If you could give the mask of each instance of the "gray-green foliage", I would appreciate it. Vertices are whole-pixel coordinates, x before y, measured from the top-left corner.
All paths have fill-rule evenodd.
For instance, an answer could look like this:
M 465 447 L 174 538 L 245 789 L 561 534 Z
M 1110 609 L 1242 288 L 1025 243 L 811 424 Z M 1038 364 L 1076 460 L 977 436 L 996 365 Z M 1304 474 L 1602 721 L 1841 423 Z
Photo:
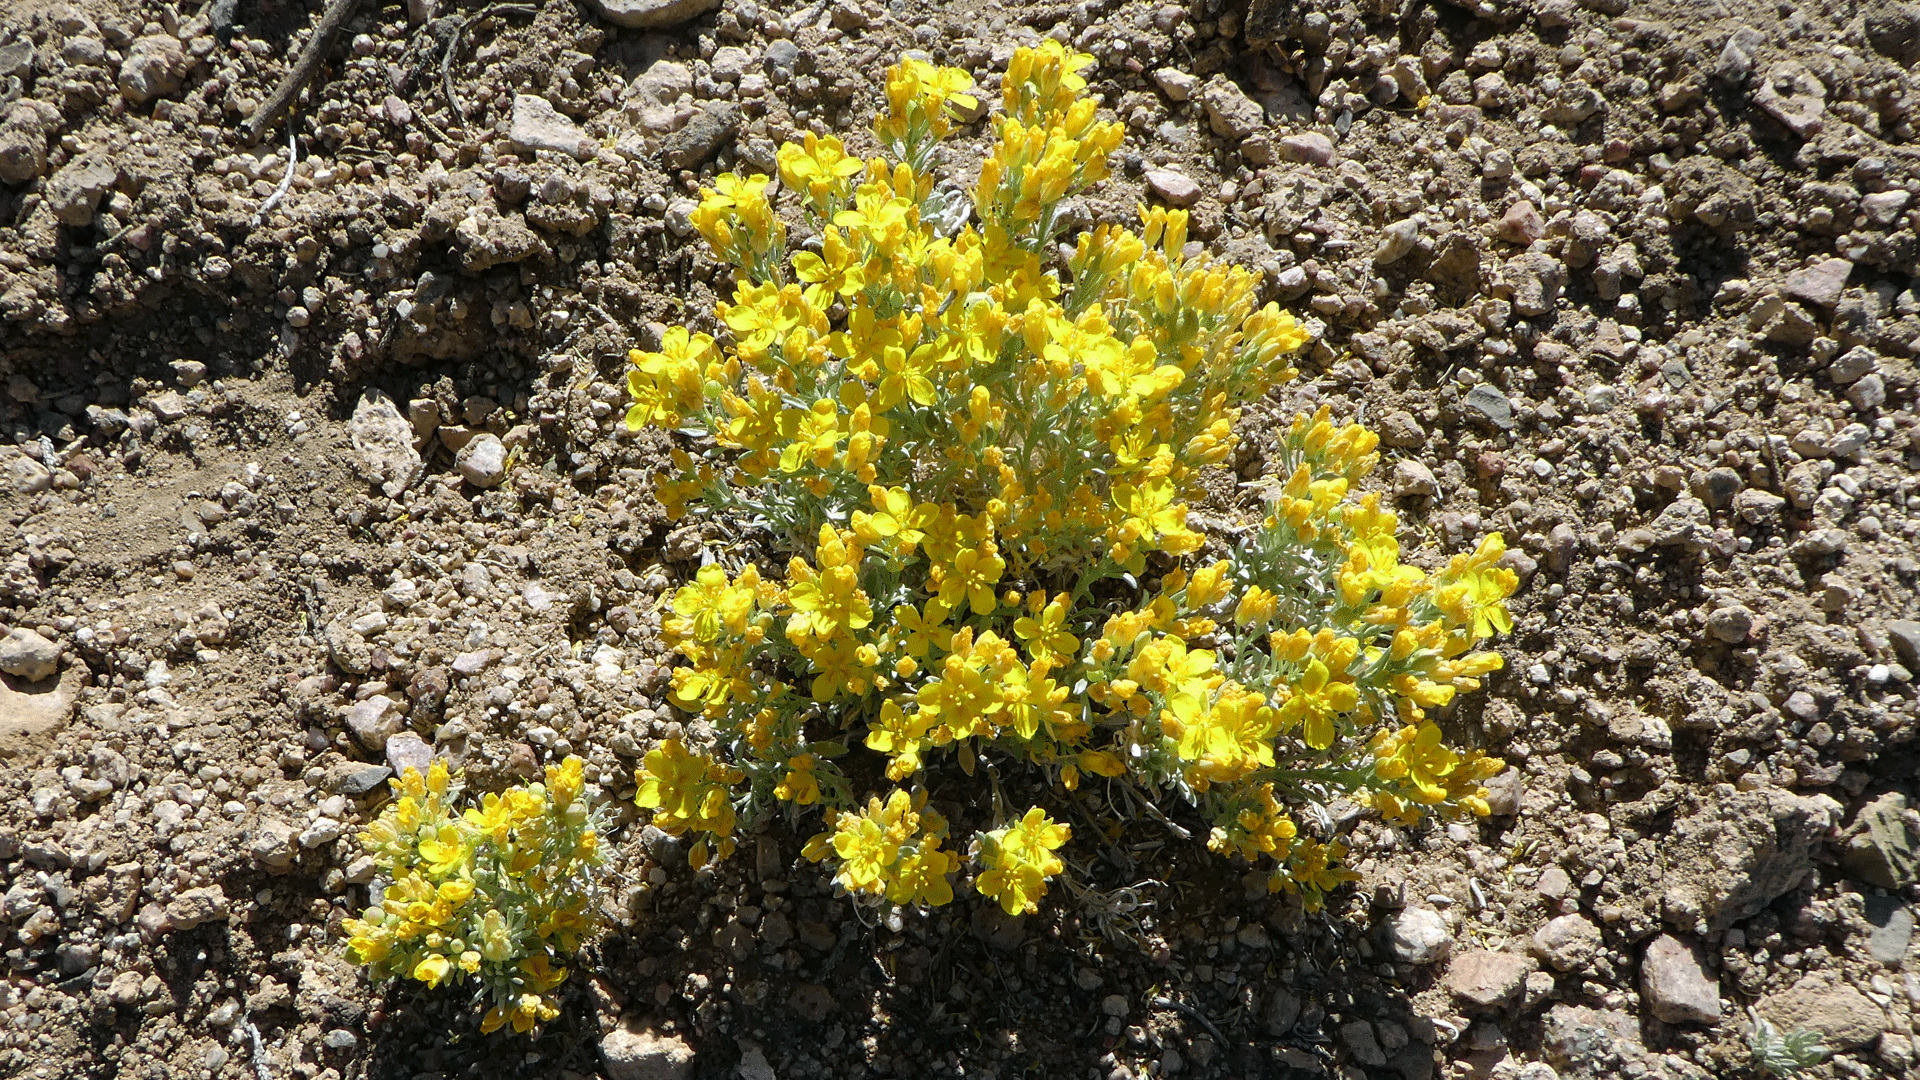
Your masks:
M 1799 1028 L 1784 1033 L 1767 1020 L 1752 1014 L 1753 1027 L 1748 1039 L 1755 1066 L 1765 1075 L 1776 1077 L 1793 1077 L 1801 1070 L 1823 1061 L 1830 1051 L 1823 1045 L 1820 1033 L 1809 1029 Z

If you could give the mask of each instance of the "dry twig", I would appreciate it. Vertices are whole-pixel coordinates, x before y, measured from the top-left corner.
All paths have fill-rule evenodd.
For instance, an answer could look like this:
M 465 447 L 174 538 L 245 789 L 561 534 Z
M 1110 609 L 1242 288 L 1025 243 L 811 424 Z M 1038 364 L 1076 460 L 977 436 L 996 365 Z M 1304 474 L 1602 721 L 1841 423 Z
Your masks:
M 242 124 L 241 132 L 248 143 L 258 142 L 265 129 L 275 122 L 313 78 L 336 36 L 356 7 L 360 0 L 330 0 L 318 24 L 292 66 L 286 73 L 267 100 Z

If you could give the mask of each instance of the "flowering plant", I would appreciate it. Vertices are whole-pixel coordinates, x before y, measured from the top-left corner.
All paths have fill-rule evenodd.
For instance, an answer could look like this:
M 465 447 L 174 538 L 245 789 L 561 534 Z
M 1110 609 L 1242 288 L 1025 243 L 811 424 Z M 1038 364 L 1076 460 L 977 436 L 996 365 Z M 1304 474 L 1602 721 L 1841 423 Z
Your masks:
M 1013 914 L 1033 910 L 1072 832 L 1042 807 L 1006 807 L 997 770 L 1017 763 L 1069 791 L 1091 776 L 1192 804 L 1211 823 L 1210 848 L 1266 864 L 1270 882 L 1315 904 L 1345 878 L 1339 842 L 1303 833 L 1286 807 L 1346 794 L 1397 820 L 1487 812 L 1482 783 L 1501 763 L 1446 747 L 1428 714 L 1501 664 L 1475 644 L 1511 626 L 1503 603 L 1517 585 L 1496 534 L 1434 575 L 1401 562 L 1395 515 L 1352 487 L 1377 464 L 1375 435 L 1320 413 L 1295 420 L 1278 447 L 1268 515 L 1221 558 L 1199 557 L 1211 541 L 1188 513 L 1232 451 L 1239 404 L 1296 375 L 1289 359 L 1309 335 L 1276 305 L 1255 306 L 1252 274 L 1187 252 L 1185 211 L 1142 207 L 1140 232 L 1105 224 L 1057 247 L 1061 199 L 1103 179 L 1123 129 L 1099 118 L 1080 72 L 1092 59 L 1049 42 L 1015 52 L 1005 74 L 991 148 L 969 193 L 937 183 L 930 167 L 957 108 L 976 108 L 967 74 L 907 58 L 887 73 L 888 111 L 874 126 L 886 156 L 860 163 L 832 136 L 781 147 L 779 177 L 721 175 L 692 219 L 715 253 L 738 269 L 731 299 L 716 306 L 728 340 L 671 328 L 657 350 L 631 354 L 629 427 L 659 426 L 683 436 L 655 490 L 671 516 L 706 515 L 769 529 L 792 554 L 778 581 L 755 565 L 707 565 L 675 597 L 663 631 L 687 664 L 674 672 L 672 702 L 705 718 L 712 734 L 693 747 L 671 739 L 646 757 L 638 800 L 662 830 L 700 834 L 694 862 L 731 851 L 735 825 L 778 805 L 827 807 L 828 828 L 806 846 L 852 895 L 934 905 L 949 902 L 962 852 L 948 849 L 947 820 L 928 805 L 927 772 L 950 764 L 991 781 L 993 827 L 970 840 L 974 887 Z M 858 745 L 882 755 L 890 791 L 861 792 L 842 760 Z M 796 250 L 777 205 L 782 189 L 806 239 Z
M 473 978 L 491 997 L 481 1027 L 487 1033 L 509 1024 L 521 1033 L 559 1014 L 553 991 L 566 979 L 566 964 L 588 929 L 592 868 L 601 863 L 597 830 L 584 792 L 584 761 L 572 756 L 546 770 L 545 781 L 490 794 L 461 811 L 463 784 L 438 760 L 424 777 L 413 767 L 392 782 L 396 797 L 358 838 L 391 882 L 360 918 L 344 920 L 349 956 L 379 979 L 404 976 L 433 986 Z

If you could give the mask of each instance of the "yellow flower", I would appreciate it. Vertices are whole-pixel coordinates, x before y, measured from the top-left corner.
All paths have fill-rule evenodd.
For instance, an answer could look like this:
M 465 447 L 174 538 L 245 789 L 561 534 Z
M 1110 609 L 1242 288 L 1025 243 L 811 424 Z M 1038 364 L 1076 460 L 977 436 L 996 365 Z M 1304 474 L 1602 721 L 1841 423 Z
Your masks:
M 816 757 L 809 753 L 802 753 L 788 759 L 788 771 L 783 779 L 774 788 L 775 797 L 803 806 L 819 802 L 821 795 L 820 785 L 814 773 Z
M 1019 915 L 1034 911 L 1039 897 L 1046 892 L 1046 880 L 1063 869 L 1065 865 L 1052 853 L 1070 838 L 1071 826 L 1054 822 L 1042 809 L 1033 806 L 1016 824 L 981 835 L 981 859 L 985 869 L 975 884 L 981 893 L 997 901 L 1009 915 Z
M 410 973 L 412 978 L 435 988 L 450 975 L 451 965 L 445 955 L 431 954 L 419 960 Z
M 1314 750 L 1325 750 L 1333 744 L 1336 717 L 1352 711 L 1358 703 L 1358 693 L 1351 684 L 1333 680 L 1327 664 L 1315 657 L 1309 661 L 1280 709 L 1279 718 L 1285 728 L 1301 727 L 1303 740 Z
M 1029 652 L 1035 659 L 1060 661 L 1070 659 L 1078 649 L 1080 641 L 1064 628 L 1070 596 L 1061 592 L 1054 600 L 1035 610 L 1036 617 L 1022 617 L 1014 623 L 1014 632 L 1019 639 L 1028 643 Z M 1045 594 L 1036 594 L 1043 600 Z

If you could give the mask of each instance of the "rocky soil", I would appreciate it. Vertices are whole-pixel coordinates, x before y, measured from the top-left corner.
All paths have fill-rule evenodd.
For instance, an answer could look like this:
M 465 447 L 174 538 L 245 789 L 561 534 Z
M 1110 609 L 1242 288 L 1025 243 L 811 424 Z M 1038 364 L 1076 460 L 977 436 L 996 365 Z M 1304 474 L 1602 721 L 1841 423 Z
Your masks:
M 0 952 L 0 1073 L 38 1078 L 653 1077 L 1750 1077 L 1753 1024 L 1817 1030 L 1833 1055 L 1803 1076 L 1914 1076 L 1920 989 L 1916 886 L 1920 315 L 1920 7 L 1892 0 L 1854 6 L 1628 0 L 1094 2 L 639 0 L 457 6 L 446 0 L 358 6 L 297 108 L 250 146 L 243 130 L 321 18 L 319 2 L 13 1 L 0 20 Z M 973 896 L 931 914 L 857 912 L 798 851 L 808 825 L 750 836 L 734 859 L 696 875 L 675 841 L 620 816 L 602 907 L 608 929 L 579 967 L 564 1015 L 536 1038 L 482 1037 L 465 999 L 369 983 L 339 956 L 337 923 L 364 903 L 374 868 L 353 843 L 393 768 L 447 753 L 489 787 L 576 752 L 606 796 L 630 801 L 635 758 L 682 722 L 665 704 L 659 605 L 707 556 L 746 541 L 722 522 L 670 528 L 649 493 L 662 442 L 620 426 L 624 351 L 708 313 L 722 278 L 687 222 L 700 182 L 727 168 L 770 171 L 781 139 L 865 127 L 885 63 L 914 48 L 994 86 L 1014 45 L 1051 35 L 1096 55 L 1091 85 L 1131 131 L 1120 170 L 1073 211 L 1077 224 L 1123 219 L 1145 198 L 1191 206 L 1200 248 L 1261 269 L 1268 294 L 1314 320 L 1308 374 L 1246 423 L 1248 476 L 1274 419 L 1324 403 L 1383 432 L 1381 477 L 1426 558 L 1503 530 L 1524 580 L 1504 670 L 1445 723 L 1514 763 L 1484 823 L 1401 830 L 1335 805 L 1364 880 L 1317 917 L 1242 884 L 1239 870 L 1147 822 L 1100 864 L 1101 892 L 1010 921 Z M 979 123 L 955 138 L 954 168 L 978 155 Z

